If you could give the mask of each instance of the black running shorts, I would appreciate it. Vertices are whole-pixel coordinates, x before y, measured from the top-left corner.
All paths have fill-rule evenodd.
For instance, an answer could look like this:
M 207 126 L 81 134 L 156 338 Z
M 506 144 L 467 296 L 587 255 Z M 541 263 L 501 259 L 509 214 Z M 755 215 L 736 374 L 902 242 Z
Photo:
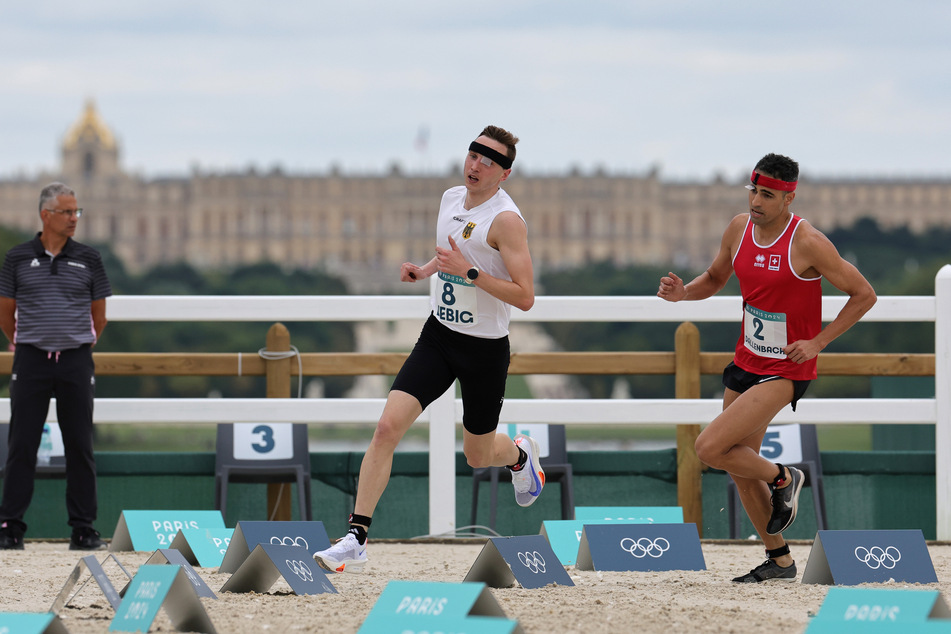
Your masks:
M 777 375 L 760 375 L 748 372 L 737 366 L 732 361 L 723 372 L 723 385 L 729 389 L 737 392 L 742 393 L 757 384 L 773 380 L 785 378 Z M 791 403 L 793 411 L 795 411 L 798 400 L 804 395 L 811 381 L 807 380 L 793 380 L 794 390 L 794 394 Z
M 509 338 L 489 339 L 470 336 L 449 329 L 431 315 L 425 324 L 415 346 L 393 383 L 391 389 L 405 392 L 415 397 L 424 409 L 447 390 L 457 378 L 460 384 L 463 406 L 463 426 L 472 434 L 481 435 L 494 432 L 498 426 L 510 358 Z

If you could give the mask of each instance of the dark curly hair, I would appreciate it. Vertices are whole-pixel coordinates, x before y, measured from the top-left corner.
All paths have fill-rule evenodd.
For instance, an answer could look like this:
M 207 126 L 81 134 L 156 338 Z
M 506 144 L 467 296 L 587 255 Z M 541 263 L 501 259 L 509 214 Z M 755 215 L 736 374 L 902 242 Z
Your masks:
M 794 182 L 798 181 L 799 173 L 799 167 L 797 162 L 787 156 L 770 153 L 759 160 L 755 167 L 755 171 L 788 182 Z

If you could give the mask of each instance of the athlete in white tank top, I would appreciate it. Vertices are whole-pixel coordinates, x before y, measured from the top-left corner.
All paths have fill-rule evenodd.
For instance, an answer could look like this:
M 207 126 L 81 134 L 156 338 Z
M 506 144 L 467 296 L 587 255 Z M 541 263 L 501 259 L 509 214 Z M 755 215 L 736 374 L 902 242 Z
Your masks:
M 367 537 L 374 510 L 389 480 L 392 458 L 399 441 L 425 408 L 458 379 L 463 391 L 463 450 L 470 467 L 509 466 L 517 504 L 528 507 L 537 499 L 544 485 L 544 471 L 540 465 L 537 441 L 521 434 L 514 440 L 496 432 L 504 396 L 510 350 L 507 337 L 511 306 L 527 311 L 534 303 L 533 268 L 527 240 L 527 226 L 516 205 L 500 187 L 510 174 L 518 138 L 503 129 L 489 125 L 470 146 L 464 165 L 464 186 L 449 189 L 443 196 L 437 221 L 436 256 L 422 266 L 407 262 L 400 267 L 401 282 L 416 282 L 434 275 L 431 292 L 433 312 L 408 359 L 394 381 L 374 436 L 361 464 L 358 489 L 347 535 L 329 548 L 314 554 L 314 559 L 323 569 L 339 571 L 361 569 L 367 561 Z
M 483 275 L 487 274 L 506 281 L 512 281 L 499 249 L 490 246 L 488 236 L 493 223 L 499 214 L 508 211 L 522 218 L 521 214 L 511 197 L 501 188 L 487 201 L 471 209 L 464 208 L 469 191 L 463 186 L 448 189 L 442 197 L 437 224 L 437 246 L 451 252 L 450 235 L 465 259 Z M 447 327 L 455 331 L 482 338 L 501 338 L 508 334 L 511 305 L 501 300 L 475 285 L 475 281 L 466 277 L 439 271 L 434 279 L 431 295 L 432 313 Z

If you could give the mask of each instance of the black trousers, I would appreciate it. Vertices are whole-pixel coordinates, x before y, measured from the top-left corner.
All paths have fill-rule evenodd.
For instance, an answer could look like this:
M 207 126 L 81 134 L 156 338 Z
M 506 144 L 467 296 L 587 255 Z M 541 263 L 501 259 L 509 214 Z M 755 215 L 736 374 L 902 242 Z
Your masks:
M 66 465 L 66 504 L 70 527 L 92 527 L 97 514 L 96 466 L 93 449 L 93 408 L 95 388 L 94 365 L 90 345 L 84 345 L 79 348 L 51 353 L 26 344 L 18 344 L 15 350 L 10 386 L 11 412 L 8 441 L 9 447 L 3 484 L 3 497 L 0 506 L 0 521 L 25 533 L 27 525 L 22 521 L 33 497 L 37 455 L 52 396 L 56 397 L 58 422 L 62 432 Z

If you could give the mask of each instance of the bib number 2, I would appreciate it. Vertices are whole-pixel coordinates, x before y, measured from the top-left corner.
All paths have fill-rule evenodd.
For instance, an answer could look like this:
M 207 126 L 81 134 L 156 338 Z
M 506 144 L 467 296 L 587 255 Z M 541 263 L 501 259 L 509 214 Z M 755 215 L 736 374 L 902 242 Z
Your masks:
M 787 344 L 786 317 L 785 313 L 769 313 L 748 305 L 745 307 L 744 322 L 744 346 L 758 356 L 785 360 L 786 356 L 783 350 Z

